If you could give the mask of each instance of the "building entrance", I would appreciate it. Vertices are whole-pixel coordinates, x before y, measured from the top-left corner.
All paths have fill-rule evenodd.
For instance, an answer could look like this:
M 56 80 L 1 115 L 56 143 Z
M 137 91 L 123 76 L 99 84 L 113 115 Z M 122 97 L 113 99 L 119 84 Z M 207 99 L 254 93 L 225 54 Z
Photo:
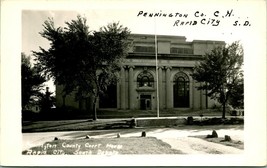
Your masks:
M 151 95 L 140 95 L 140 109 L 143 110 L 151 110 Z
M 177 75 L 176 74 L 176 78 L 175 83 L 173 87 L 174 103 L 174 108 L 180 108 L 189 107 L 189 82 L 188 78 L 185 74 L 181 73 Z

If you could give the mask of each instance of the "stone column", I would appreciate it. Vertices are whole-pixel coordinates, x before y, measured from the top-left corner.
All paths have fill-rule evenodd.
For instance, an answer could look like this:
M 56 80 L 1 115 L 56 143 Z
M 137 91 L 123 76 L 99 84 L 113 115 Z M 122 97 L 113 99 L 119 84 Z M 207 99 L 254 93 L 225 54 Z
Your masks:
M 162 89 L 162 67 L 158 67 L 158 83 L 159 81 L 158 85 L 159 97 L 159 108 L 162 109 L 163 107 L 163 99 L 162 92 L 163 94 Z
M 125 71 L 124 66 L 122 66 L 121 71 L 121 80 L 120 95 L 120 101 L 121 109 L 125 109 L 125 98 L 126 100 L 125 91 Z
M 195 109 L 195 99 L 194 101 L 195 93 L 195 81 L 196 80 L 192 79 L 192 87 L 189 89 L 193 91 L 190 92 L 193 94 L 190 94 L 190 100 L 192 100 L 191 103 L 192 101 L 191 105 L 192 103 L 191 108 Z
M 201 88 L 200 93 L 200 108 L 202 111 L 203 107 L 202 106 L 203 102 L 202 97 L 203 97 L 202 94 L 203 96 L 202 90 Z M 200 83 L 200 86 L 202 86 L 202 83 Z
M 170 71 L 171 73 L 171 67 L 166 67 L 166 105 L 167 109 L 172 108 L 171 105 L 171 98 L 172 100 L 171 95 L 170 91 L 171 93 L 171 86 L 172 88 L 170 76 L 171 75 Z
M 118 81 L 116 84 L 116 88 L 117 92 L 116 93 L 116 97 L 117 101 L 116 108 L 118 109 L 122 108 L 120 106 L 121 103 L 120 102 L 120 90 L 121 92 L 120 88 L 120 84 Z
M 129 107 L 130 109 L 134 109 L 134 85 L 133 72 L 134 66 L 129 66 Z

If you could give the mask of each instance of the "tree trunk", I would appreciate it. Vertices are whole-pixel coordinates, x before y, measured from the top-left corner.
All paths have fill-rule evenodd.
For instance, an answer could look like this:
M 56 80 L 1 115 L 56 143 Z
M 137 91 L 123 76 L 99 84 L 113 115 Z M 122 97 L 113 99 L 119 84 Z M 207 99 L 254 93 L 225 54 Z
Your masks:
M 223 119 L 225 119 L 226 107 L 226 102 L 223 102 L 222 105 L 223 105 L 222 118 Z
M 97 96 L 94 97 L 93 106 L 93 120 L 97 120 L 97 109 L 96 105 L 97 101 Z
M 93 107 L 93 120 L 97 120 L 97 115 L 96 108 L 96 104 L 94 102 Z

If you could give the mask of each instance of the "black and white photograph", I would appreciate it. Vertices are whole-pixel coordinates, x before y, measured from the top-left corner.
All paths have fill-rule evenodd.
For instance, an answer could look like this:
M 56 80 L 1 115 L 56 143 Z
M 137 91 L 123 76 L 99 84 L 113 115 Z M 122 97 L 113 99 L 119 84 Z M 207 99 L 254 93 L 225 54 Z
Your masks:
M 13 166 L 18 165 L 60 166 L 82 165 L 89 166 L 140 166 L 144 165 L 157 166 L 266 166 L 266 0 L 249 1 L 241 0 L 217 1 L 154 1 L 93 1 L 60 1 L 19 2 L 14 0 L 9 3 L 4 2 L 2 20 L 7 26 L 0 26 L 4 33 L 1 39 L 1 51 L 1 138 L 1 145 L 4 149 L 1 153 L 1 164 Z M 18 17 L 17 23 L 10 23 Z

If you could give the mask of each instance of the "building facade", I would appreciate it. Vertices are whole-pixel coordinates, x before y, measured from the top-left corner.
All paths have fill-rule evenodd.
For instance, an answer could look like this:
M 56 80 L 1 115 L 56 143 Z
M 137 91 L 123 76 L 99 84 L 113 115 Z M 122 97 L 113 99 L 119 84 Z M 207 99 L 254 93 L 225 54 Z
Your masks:
M 198 90 L 195 87 L 201 84 L 193 80 L 190 75 L 197 62 L 200 61 L 205 53 L 210 51 L 215 47 L 225 45 L 225 42 L 221 41 L 217 41 L 195 40 L 189 43 L 184 36 L 172 36 L 158 35 L 156 39 L 154 35 L 140 34 L 132 34 L 129 39 L 131 44 L 128 54 L 121 68 L 120 75 L 120 79 L 117 85 L 112 85 L 108 87 L 106 95 L 100 97 L 98 104 L 98 108 L 108 108 L 124 110 L 156 110 L 157 108 L 162 109 L 198 109 L 209 108 L 213 106 L 215 102 L 206 96 L 206 91 Z M 84 109 L 87 104 L 84 102 L 76 102 L 74 98 L 74 94 L 62 97 L 61 92 L 62 88 L 58 85 L 56 88 L 57 108 L 64 104 L 76 108 Z

